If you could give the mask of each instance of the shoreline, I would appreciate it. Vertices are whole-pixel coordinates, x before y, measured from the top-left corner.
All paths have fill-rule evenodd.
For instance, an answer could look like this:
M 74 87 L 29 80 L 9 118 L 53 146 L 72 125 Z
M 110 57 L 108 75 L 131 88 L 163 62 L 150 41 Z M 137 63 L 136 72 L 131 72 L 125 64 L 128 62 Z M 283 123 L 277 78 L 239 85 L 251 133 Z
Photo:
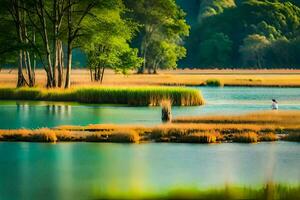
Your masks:
M 300 142 L 300 112 L 292 111 L 280 111 L 278 112 L 267 112 L 255 113 L 237 116 L 215 116 L 183 117 L 175 119 L 171 123 L 150 127 L 134 125 L 121 125 L 99 124 L 84 126 L 60 126 L 55 128 L 27 129 L 18 129 L 0 130 L 0 141 L 44 142 L 54 143 L 57 142 L 88 142 L 111 143 L 143 143 L 147 142 L 160 143 L 189 143 L 210 144 L 227 143 L 231 142 L 236 143 L 249 143 L 282 141 Z

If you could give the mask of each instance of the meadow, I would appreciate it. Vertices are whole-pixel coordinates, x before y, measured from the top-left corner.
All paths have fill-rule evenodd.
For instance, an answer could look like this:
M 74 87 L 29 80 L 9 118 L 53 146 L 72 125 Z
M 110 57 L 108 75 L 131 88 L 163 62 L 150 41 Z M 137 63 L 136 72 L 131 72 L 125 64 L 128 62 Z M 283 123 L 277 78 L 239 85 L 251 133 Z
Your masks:
M 218 80 L 223 86 L 244 86 L 261 87 L 265 86 L 276 87 L 300 87 L 300 70 L 222 70 L 195 70 L 188 69 L 184 70 L 163 70 L 158 73 L 153 75 L 143 74 L 136 74 L 133 71 L 127 75 L 117 74 L 109 70 L 105 73 L 104 79 L 102 85 L 130 86 L 135 85 L 152 85 L 192 86 L 199 86 L 206 85 L 207 80 Z M 99 86 L 100 83 L 90 81 L 90 75 L 88 70 L 82 69 L 74 69 L 71 75 L 72 87 L 93 86 Z M 9 70 L 3 69 L 0 73 L 0 85 L 3 87 L 15 87 L 17 78 L 17 70 Z M 36 70 L 36 82 L 38 87 L 44 87 L 46 84 L 46 75 L 44 70 Z

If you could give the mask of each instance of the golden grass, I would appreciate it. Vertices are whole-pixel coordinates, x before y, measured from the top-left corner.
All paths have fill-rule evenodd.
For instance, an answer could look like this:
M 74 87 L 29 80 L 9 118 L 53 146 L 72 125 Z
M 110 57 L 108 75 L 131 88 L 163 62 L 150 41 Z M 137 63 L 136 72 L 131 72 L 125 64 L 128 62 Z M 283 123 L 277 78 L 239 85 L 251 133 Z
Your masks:
M 258 140 L 261 142 L 269 142 L 276 141 L 278 140 L 278 136 L 276 134 L 272 133 L 263 133 L 258 136 Z
M 108 70 L 104 77 L 103 84 L 112 86 L 139 85 L 192 85 L 196 86 L 201 85 L 205 85 L 205 82 L 210 79 L 218 79 L 226 86 L 262 86 L 285 87 L 300 87 L 300 70 L 186 70 L 162 71 L 157 75 L 139 75 L 135 74 L 127 75 L 116 74 Z M 89 70 L 72 70 L 72 86 L 75 88 L 85 86 L 99 86 L 99 83 L 94 83 L 90 82 Z M 17 71 L 13 70 L 10 74 L 10 70 L 2 70 L 0 73 L 0 85 L 4 87 L 16 87 Z M 44 70 L 37 70 L 36 79 L 37 77 L 37 85 L 43 88 L 46 84 L 46 76 Z
M 178 142 L 187 143 L 216 143 L 218 138 L 222 138 L 221 137 L 219 133 L 195 133 L 195 134 L 183 136 L 179 138 Z
M 180 117 L 176 119 L 173 120 L 173 123 L 199 123 L 226 124 L 265 124 L 272 125 L 272 124 L 285 126 L 292 125 L 299 125 L 300 123 L 300 111 L 266 111 L 262 112 L 259 112 L 253 113 L 237 116 L 207 116 L 185 117 Z
M 48 101 L 72 101 L 84 103 L 113 104 L 124 104 L 138 106 L 158 106 L 163 99 L 170 99 L 174 105 L 181 106 L 192 106 L 204 104 L 204 100 L 199 90 L 190 88 L 178 87 L 162 87 L 158 86 L 154 87 L 112 87 L 104 86 L 102 87 L 86 87 L 66 90 L 60 89 L 31 88 L 0 88 L 0 99 L 5 100 L 25 100 Z
M 140 137 L 138 133 L 134 130 L 129 130 L 123 129 L 125 130 L 118 130 L 110 132 L 96 132 L 91 134 L 86 137 L 86 141 L 89 142 L 102 142 L 121 143 L 136 143 L 140 141 Z
M 231 142 L 245 142 L 249 143 L 256 142 L 263 142 L 280 140 L 295 141 L 300 141 L 300 127 L 299 118 L 300 112 L 284 111 L 278 112 L 254 113 L 250 115 L 218 117 L 200 117 L 192 120 L 192 124 L 190 119 L 185 123 L 169 123 L 153 127 L 149 127 L 128 125 L 113 125 L 105 124 L 82 126 L 61 126 L 54 129 L 47 129 L 27 130 L 23 129 L 17 130 L 0 130 L 0 141 L 25 141 L 46 142 L 75 141 L 98 142 L 122 142 L 127 143 L 150 142 L 174 142 L 197 143 Z
M 258 142 L 258 137 L 257 133 L 253 132 L 249 132 L 247 133 L 243 133 L 235 134 L 232 139 L 234 141 L 232 142 L 243 143 L 254 143 Z

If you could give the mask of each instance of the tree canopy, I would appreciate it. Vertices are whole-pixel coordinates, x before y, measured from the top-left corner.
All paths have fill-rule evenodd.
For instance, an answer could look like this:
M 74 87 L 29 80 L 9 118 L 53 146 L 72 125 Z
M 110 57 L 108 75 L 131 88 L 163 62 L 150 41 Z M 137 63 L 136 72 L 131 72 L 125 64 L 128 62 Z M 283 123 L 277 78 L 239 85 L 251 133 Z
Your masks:
M 221 1 L 208 0 L 199 2 L 199 13 L 200 19 L 197 24 L 192 26 L 191 35 L 187 42 L 186 47 L 188 51 L 187 58 L 181 63 L 181 67 L 214 68 L 218 67 L 225 68 L 242 68 L 240 67 L 254 68 L 258 67 L 257 62 L 245 62 L 245 54 L 253 54 L 257 51 L 250 47 L 246 53 L 245 48 L 249 39 L 254 37 L 259 38 L 264 38 L 268 41 L 266 46 L 264 40 L 252 40 L 257 46 L 259 41 L 263 43 L 261 43 L 263 55 L 261 59 L 265 61 L 259 66 L 265 68 L 299 68 L 300 64 L 293 56 L 295 51 L 299 51 L 295 45 L 299 38 L 300 22 L 300 14 L 299 1 L 277 0 L 270 0 L 266 1 L 262 0 L 223 0 Z M 281 53 L 274 48 L 280 48 L 280 44 L 282 44 L 286 53 Z M 284 65 L 278 60 L 292 60 Z M 217 35 L 224 35 L 215 42 L 214 39 Z M 216 54 L 209 53 L 216 48 Z M 276 59 L 272 59 L 271 55 L 276 57 Z M 222 47 L 224 52 L 219 52 Z M 223 59 L 219 59 L 220 55 Z M 287 58 L 282 57 L 287 56 Z

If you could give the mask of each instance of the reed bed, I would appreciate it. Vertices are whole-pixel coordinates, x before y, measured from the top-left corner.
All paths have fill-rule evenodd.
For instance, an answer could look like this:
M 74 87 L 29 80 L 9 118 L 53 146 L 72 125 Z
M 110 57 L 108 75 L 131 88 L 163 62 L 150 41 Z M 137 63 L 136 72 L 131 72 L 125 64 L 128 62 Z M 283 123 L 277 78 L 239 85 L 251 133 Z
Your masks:
M 129 88 L 105 87 L 95 87 L 91 88 L 79 88 L 66 90 L 58 89 L 29 88 L 22 88 L 18 89 L 12 88 L 0 88 L 0 100 L 26 100 L 49 101 L 73 101 L 83 103 L 112 104 L 125 104 L 135 106 L 159 106 L 161 101 L 164 99 L 171 99 L 173 104 L 179 106 L 195 106 L 204 104 L 204 100 L 199 90 L 195 89 L 179 87 L 133 87 Z
M 97 132 L 87 136 L 86 139 L 87 142 L 102 142 L 121 143 L 137 143 L 140 141 L 140 137 L 138 133 L 136 131 L 132 130 L 116 130 L 118 131 L 108 132 Z
M 247 133 L 245 133 L 235 134 L 232 139 L 233 139 L 233 142 L 242 143 L 254 143 L 258 142 L 258 137 L 257 133 L 251 132 Z
M 227 125 L 211 124 L 179 124 L 181 125 L 168 124 L 155 127 L 129 126 L 105 125 L 92 125 L 84 127 L 74 126 L 65 126 L 52 129 L 45 129 L 29 130 L 25 129 L 13 130 L 0 130 L 0 141 L 15 141 L 38 142 L 102 142 L 125 143 L 154 142 L 192 143 L 204 143 L 227 142 L 241 142 L 245 143 L 264 142 L 280 140 L 293 141 L 299 141 L 299 130 L 290 128 L 286 130 L 283 129 L 285 133 L 275 134 L 277 127 L 260 127 L 257 125 L 252 125 L 246 128 L 239 124 L 238 123 L 236 128 L 234 124 Z
M 278 136 L 276 134 L 272 133 L 263 133 L 258 136 L 258 140 L 261 142 L 271 142 L 276 141 L 278 140 Z
M 178 142 L 185 143 L 216 143 L 218 139 L 222 138 L 221 137 L 220 134 L 210 133 L 198 133 L 194 134 L 185 136 L 179 138 Z
M 207 116 L 185 117 L 181 117 L 173 120 L 172 122 L 175 123 L 196 123 L 217 124 L 260 124 L 258 125 L 265 124 L 270 124 L 287 126 L 290 125 L 296 125 L 300 124 L 300 111 L 265 111 L 263 112 L 258 112 L 244 115 L 236 116 Z
M 124 125 L 120 125 L 100 124 L 84 126 L 62 126 L 52 129 L 47 129 L 27 130 L 23 129 L 17 130 L 0 130 L 0 141 L 18 141 L 49 142 L 72 141 L 95 142 L 122 142 L 127 143 L 150 142 L 163 142 L 204 143 L 227 142 L 241 142 L 245 143 L 266 142 L 279 140 L 294 141 L 300 141 L 300 131 L 299 116 L 300 112 L 295 112 L 288 111 L 284 112 L 276 112 L 256 113 L 240 116 L 212 117 L 202 117 L 185 120 L 189 123 L 169 123 L 151 127 Z
M 296 133 L 290 133 L 283 138 L 284 140 L 289 141 L 296 142 L 300 142 L 300 132 Z

